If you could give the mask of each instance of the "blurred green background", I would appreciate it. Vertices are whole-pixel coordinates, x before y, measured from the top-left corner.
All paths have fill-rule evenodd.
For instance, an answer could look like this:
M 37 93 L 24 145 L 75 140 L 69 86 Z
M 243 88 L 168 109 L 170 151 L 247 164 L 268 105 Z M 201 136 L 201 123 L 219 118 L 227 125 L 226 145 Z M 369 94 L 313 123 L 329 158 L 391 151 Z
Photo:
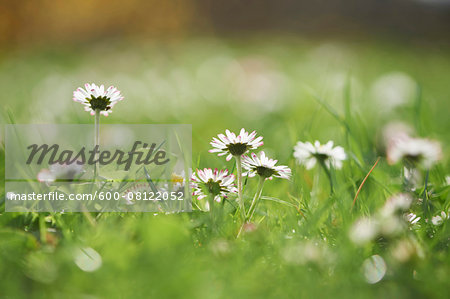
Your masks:
M 423 222 L 419 230 L 411 231 L 420 242 L 426 256 L 402 264 L 389 259 L 389 239 L 363 248 L 355 247 L 348 238 L 348 229 L 358 216 L 373 213 L 391 193 L 401 190 L 401 166 L 389 167 L 383 159 L 360 195 L 357 210 L 349 211 L 356 189 L 381 152 L 376 142 L 382 127 L 390 121 L 402 121 L 414 127 L 417 135 L 440 140 L 444 154 L 442 162 L 430 172 L 435 212 L 449 207 L 448 184 L 448 162 L 450 90 L 450 6 L 448 1 L 226 1 L 70 1 L 0 1 L 0 85 L 3 123 L 93 123 L 93 118 L 71 99 L 73 90 L 87 82 L 116 86 L 125 98 L 102 123 L 180 123 L 193 124 L 193 167 L 233 168 L 233 164 L 208 153 L 210 138 L 226 129 L 237 131 L 243 127 L 263 135 L 266 153 L 294 169 L 292 182 L 274 180 L 266 184 L 264 193 L 292 204 L 264 201 L 258 212 L 258 229 L 239 240 L 234 239 L 240 221 L 231 215 L 230 206 L 224 205 L 223 218 L 218 230 L 210 230 L 207 213 L 199 211 L 182 215 L 110 214 L 93 215 L 97 224 L 93 227 L 83 214 L 0 213 L 0 297 L 72 298 L 143 297 L 171 298 L 184 297 L 207 298 L 247 297 L 313 297 L 372 298 L 446 297 L 450 272 L 448 222 L 438 230 Z M 360 165 L 352 160 L 337 175 L 339 193 L 329 198 L 325 175 L 315 187 L 313 181 L 320 169 L 307 170 L 294 164 L 292 154 L 295 141 L 316 141 L 333 140 L 355 156 Z M 374 254 L 384 255 L 388 270 L 385 278 L 377 284 L 368 284 L 361 269 L 362 261 Z M 320 209 L 309 211 L 306 207 L 314 189 L 321 201 Z M 249 198 L 257 186 L 251 180 L 246 187 Z M 349 138 L 342 120 L 350 127 L 353 138 Z M 92 272 L 87 271 L 97 265 L 98 269 Z

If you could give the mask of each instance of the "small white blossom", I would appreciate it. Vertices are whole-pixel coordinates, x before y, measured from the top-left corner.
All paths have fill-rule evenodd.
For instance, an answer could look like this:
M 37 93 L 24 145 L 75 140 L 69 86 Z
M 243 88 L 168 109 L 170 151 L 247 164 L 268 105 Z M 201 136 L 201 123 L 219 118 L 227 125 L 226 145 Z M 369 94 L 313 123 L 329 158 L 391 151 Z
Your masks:
M 94 116 L 96 110 L 99 110 L 102 115 L 106 116 L 113 111 L 111 110 L 118 101 L 124 100 L 119 90 L 112 86 L 108 87 L 105 91 L 104 85 L 98 86 L 93 83 L 91 84 L 85 84 L 85 89 L 80 87 L 76 89 L 73 93 L 73 100 L 80 103 L 84 105 L 84 109 Z
M 450 218 L 446 213 L 442 211 L 440 214 L 432 217 L 431 221 L 433 225 L 438 226 L 442 225 L 445 220 Z
M 197 175 L 194 173 L 191 178 L 191 186 L 193 190 L 193 195 L 197 197 L 199 200 L 205 198 L 211 193 L 214 197 L 214 201 L 220 202 L 222 197 L 226 197 L 230 193 L 237 193 L 237 190 L 233 183 L 235 179 L 234 175 L 228 174 L 228 170 L 224 170 L 218 171 L 217 169 L 213 170 L 208 168 L 201 170 L 197 170 Z
M 406 223 L 405 223 L 404 219 L 403 219 L 397 215 L 391 215 L 389 216 L 380 218 L 380 225 L 379 230 L 380 228 L 380 233 L 384 236 L 391 236 L 396 235 L 403 231 L 406 227 Z
M 337 169 L 342 168 L 342 163 L 347 157 L 343 148 L 339 146 L 333 147 L 333 141 L 329 141 L 325 144 L 321 145 L 319 141 L 315 141 L 314 144 L 307 142 L 301 142 L 299 141 L 294 148 L 294 156 L 299 164 L 304 164 L 307 169 L 313 168 L 318 162 L 323 161 L 328 168 L 332 166 Z
M 328 263 L 332 262 L 335 258 L 332 252 L 328 249 L 327 245 L 323 241 L 317 240 L 307 240 L 296 243 L 287 245 L 281 252 L 282 259 L 287 263 L 297 265 L 314 264 L 319 265 Z
M 412 203 L 412 199 L 411 196 L 405 193 L 400 193 L 392 196 L 387 199 L 384 205 L 381 210 L 381 215 L 388 217 L 400 211 L 406 211 L 410 207 Z
M 276 166 L 275 164 L 279 161 L 268 158 L 262 150 L 259 155 L 259 156 L 254 153 L 251 154 L 251 157 L 243 156 L 242 164 L 244 168 L 248 171 L 247 174 L 250 178 L 251 177 L 258 175 L 267 179 L 272 179 L 272 177 L 276 177 L 285 179 L 289 179 L 291 175 L 291 170 L 289 167 L 282 165 Z
M 69 164 L 63 164 L 57 163 L 50 165 L 48 169 L 43 169 L 38 173 L 37 178 L 39 182 L 47 183 L 48 184 L 53 182 L 57 180 L 70 181 L 75 179 L 80 176 L 84 171 L 83 165 L 76 162 Z
M 389 112 L 408 103 L 415 97 L 416 93 L 417 83 L 407 73 L 399 72 L 393 72 L 382 75 L 374 82 L 370 90 L 371 96 L 376 104 L 378 109 L 382 112 Z
M 406 137 L 408 138 L 399 138 L 390 142 L 387 149 L 387 159 L 390 164 L 395 164 L 401 161 L 405 161 L 414 165 L 421 165 L 425 168 L 428 169 L 441 159 L 442 153 L 441 147 L 439 142 L 427 139 Z
M 391 249 L 391 254 L 393 258 L 399 262 L 403 263 L 407 262 L 415 257 L 423 257 L 423 252 L 420 246 L 416 240 L 411 238 L 406 238 L 408 239 L 403 239 L 397 242 L 395 246 Z
M 253 150 L 264 144 L 262 143 L 263 136 L 256 137 L 256 131 L 249 133 L 242 128 L 239 135 L 236 136 L 236 134 L 231 132 L 227 129 L 225 134 L 218 134 L 218 138 L 214 137 L 210 143 L 213 148 L 208 152 L 214 153 L 218 153 L 218 157 L 219 156 L 227 155 L 226 161 L 228 161 L 234 156 L 240 156 L 244 154 L 250 150 Z
M 379 224 L 377 220 L 371 218 L 365 217 L 359 219 L 355 222 L 350 230 L 349 235 L 350 239 L 356 244 L 363 245 L 373 240 L 377 236 L 379 232 L 378 230 Z

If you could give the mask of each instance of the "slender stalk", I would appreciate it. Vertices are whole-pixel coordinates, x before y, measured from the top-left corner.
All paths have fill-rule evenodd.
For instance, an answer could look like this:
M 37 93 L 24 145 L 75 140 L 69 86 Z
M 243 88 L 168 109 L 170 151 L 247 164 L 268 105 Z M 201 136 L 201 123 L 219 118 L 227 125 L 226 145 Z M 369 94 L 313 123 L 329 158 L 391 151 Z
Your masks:
M 262 194 L 263 187 L 265 180 L 265 178 L 261 176 L 260 175 L 259 185 L 258 183 L 258 188 L 255 194 L 249 210 L 248 212 L 247 219 L 248 222 L 251 221 L 251 220 L 256 209 L 257 204 L 258 204 Z
M 428 197 L 428 186 L 429 174 L 429 170 L 427 170 L 425 180 L 424 186 L 424 190 L 422 195 L 423 203 L 423 208 L 424 214 L 428 219 L 429 217 L 429 210 L 430 212 Z
M 39 229 L 40 239 L 41 243 L 45 244 L 47 243 L 46 234 L 46 230 L 45 217 L 43 213 L 42 212 L 39 216 Z
M 405 162 L 404 166 L 402 170 L 403 176 L 403 185 L 404 191 L 408 192 L 412 192 L 415 184 L 414 179 L 416 169 L 414 164 L 409 162 L 410 161 L 405 161 Z
M 95 126 L 94 147 L 94 151 L 99 145 L 99 137 L 100 117 L 100 110 L 96 108 L 95 113 Z M 93 178 L 94 184 L 91 185 L 91 190 L 92 192 L 92 188 L 97 180 L 98 174 L 99 172 L 98 155 L 96 152 L 94 157 L 96 162 L 95 161 L 94 170 L 94 176 Z M 95 220 L 94 220 L 89 212 L 83 204 L 82 206 L 83 210 L 83 214 L 88 221 L 88 222 L 91 226 L 95 227 Z
M 334 194 L 334 189 L 333 180 L 330 172 L 325 163 L 323 159 L 319 159 L 319 162 L 322 167 L 324 170 L 328 178 L 330 186 L 330 190 L 331 194 Z
M 312 184 L 311 189 L 311 194 L 310 199 L 307 203 L 306 201 L 307 207 L 307 208 L 311 210 L 315 209 L 318 205 L 319 201 L 320 193 L 321 190 L 319 185 L 321 174 L 321 169 L 317 168 L 315 172 L 314 170 L 314 175 Z
M 99 147 L 99 138 L 100 120 L 100 110 L 98 109 L 96 110 L 95 111 L 95 142 L 94 147 L 95 149 L 98 145 Z M 99 173 L 99 172 L 98 153 L 95 153 L 95 157 L 96 163 L 95 161 L 94 176 L 94 180 L 97 180 L 97 177 Z
M 244 227 L 245 223 L 244 221 L 241 226 L 240 227 L 240 228 L 236 237 L 238 239 L 240 236 Z
M 210 215 L 212 223 L 213 223 L 214 219 L 215 208 L 214 205 L 214 196 L 213 194 L 209 194 L 207 197 L 208 199 Z
M 243 197 L 242 190 L 243 192 L 242 179 L 242 169 L 241 156 L 235 156 L 237 173 L 238 192 L 238 196 L 241 214 L 241 216 L 243 223 L 245 223 L 246 215 L 245 211 L 245 207 Z

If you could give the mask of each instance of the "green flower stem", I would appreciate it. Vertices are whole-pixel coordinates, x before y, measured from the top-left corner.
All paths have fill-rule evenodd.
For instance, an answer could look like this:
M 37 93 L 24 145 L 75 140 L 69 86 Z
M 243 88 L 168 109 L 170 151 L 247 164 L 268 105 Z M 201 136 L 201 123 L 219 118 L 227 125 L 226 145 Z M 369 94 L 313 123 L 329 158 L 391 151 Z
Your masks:
M 220 207 L 216 201 L 215 202 L 215 198 L 216 196 L 214 194 L 210 193 L 207 197 L 207 198 L 209 205 L 210 222 L 209 226 L 209 230 L 214 233 L 219 232 L 220 228 L 220 213 L 221 215 Z
M 94 147 L 98 146 L 99 144 L 99 138 L 100 120 L 100 111 L 101 110 L 97 109 L 95 111 L 95 142 Z M 98 153 L 95 153 L 95 159 L 96 161 L 94 171 L 94 180 L 96 180 L 99 173 L 99 172 Z
M 43 213 L 40 213 L 39 218 L 39 229 L 40 239 L 41 243 L 46 244 L 46 235 L 47 229 L 46 231 L 45 217 Z
M 263 187 L 265 180 L 265 178 L 261 176 L 260 175 L 259 185 L 258 183 L 258 188 L 255 194 L 249 210 L 248 212 L 247 219 L 248 222 L 251 221 L 251 220 L 256 209 L 257 204 L 258 204 L 262 194 Z
M 236 155 L 235 157 L 234 155 L 236 162 L 237 175 L 238 193 L 238 198 L 241 212 L 241 216 L 243 223 L 245 223 L 246 215 L 245 210 L 245 206 L 242 193 L 243 189 L 242 180 L 242 169 L 241 156 Z
M 428 197 L 428 186 L 429 174 L 429 170 L 427 170 L 424 185 L 424 189 L 422 194 L 423 204 L 423 210 L 424 214 L 428 219 L 430 216 L 430 209 Z
M 402 170 L 403 176 L 403 185 L 404 191 L 409 192 L 411 192 L 414 186 L 414 179 L 413 181 L 414 171 L 415 169 L 413 164 L 409 163 L 405 163 L 405 165 Z M 409 171 L 410 177 L 407 177 L 406 175 L 406 171 Z M 405 168 L 406 169 L 408 170 L 405 171 Z
M 207 197 L 209 205 L 209 209 L 212 222 L 213 220 L 214 222 L 214 215 L 215 211 L 213 210 L 215 210 L 214 203 L 214 197 L 215 197 L 214 195 L 210 193 Z
M 331 194 L 334 194 L 334 189 L 333 180 L 330 172 L 326 165 L 324 160 L 322 159 L 318 159 L 318 160 L 320 164 L 324 170 L 328 178 L 330 186 L 330 190 Z

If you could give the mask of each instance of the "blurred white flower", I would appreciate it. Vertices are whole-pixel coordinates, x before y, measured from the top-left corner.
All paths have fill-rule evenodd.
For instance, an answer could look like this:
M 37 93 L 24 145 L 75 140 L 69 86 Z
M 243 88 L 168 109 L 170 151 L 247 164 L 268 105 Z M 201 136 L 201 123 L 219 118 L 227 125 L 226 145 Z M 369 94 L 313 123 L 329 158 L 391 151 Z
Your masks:
M 197 175 L 194 173 L 191 178 L 191 186 L 193 190 L 193 195 L 197 197 L 199 200 L 205 198 L 209 195 L 213 195 L 215 201 L 220 202 L 222 197 L 226 197 L 230 193 L 237 193 L 237 190 L 233 183 L 235 179 L 234 175 L 228 174 L 228 170 L 224 170 L 218 171 L 217 169 L 213 170 L 208 168 L 201 170 L 197 170 Z
M 63 164 L 57 163 L 50 165 L 48 169 L 43 169 L 38 173 L 37 178 L 39 182 L 47 183 L 51 183 L 58 180 L 67 181 L 71 181 L 75 179 L 81 175 L 84 171 L 83 165 L 76 162 L 68 164 Z
M 387 159 L 390 164 L 395 164 L 401 161 L 405 161 L 414 165 L 420 165 L 427 169 L 428 169 L 438 161 L 441 159 L 442 152 L 441 147 L 439 142 L 433 140 L 418 138 L 414 138 L 409 137 L 405 138 L 400 138 L 392 141 L 389 145 L 387 149 Z
M 172 185 L 173 190 L 179 190 L 184 189 L 186 182 L 186 174 L 184 170 L 183 170 L 179 173 L 172 172 L 170 179 L 170 182 Z M 189 172 L 189 176 L 187 177 L 191 177 L 192 173 L 192 169 L 189 169 L 188 172 Z
M 85 89 L 80 87 L 76 89 L 73 93 L 73 100 L 80 103 L 84 105 L 84 109 L 94 116 L 96 110 L 99 110 L 102 115 L 106 116 L 113 111 L 111 110 L 117 102 L 123 100 L 120 91 L 113 86 L 108 87 L 105 91 L 104 85 L 97 86 L 94 83 L 90 84 L 85 84 Z
M 363 245 L 374 240 L 377 236 L 390 236 L 398 234 L 406 228 L 406 221 L 410 221 L 411 223 L 415 223 L 420 220 L 420 216 L 417 220 L 417 216 L 413 214 L 403 215 L 400 213 L 407 210 L 411 206 L 412 198 L 407 194 L 400 193 L 389 198 L 384 205 L 372 218 L 364 217 L 357 220 L 350 229 L 349 234 L 350 239 L 357 245 Z
M 276 166 L 275 164 L 279 161 L 268 158 L 263 151 L 261 151 L 258 157 L 255 153 L 251 153 L 251 157 L 243 156 L 242 163 L 243 167 L 248 171 L 247 174 L 250 177 L 254 177 L 256 174 L 267 179 L 271 179 L 275 177 L 286 179 L 290 179 L 291 174 L 291 170 L 289 167 L 282 165 Z
M 416 82 L 408 75 L 404 73 L 400 72 L 395 72 L 384 75 L 376 80 L 373 84 L 371 88 L 371 93 L 372 97 L 378 105 L 381 110 L 385 111 L 389 111 L 394 109 L 411 101 L 414 97 L 416 92 L 417 86 Z
M 410 195 L 405 193 L 398 193 L 388 198 L 385 203 L 380 212 L 383 217 L 390 217 L 391 215 L 395 215 L 398 212 L 406 211 L 410 207 L 412 203 L 412 199 Z
M 383 141 L 383 145 L 385 149 L 389 148 L 391 144 L 392 144 L 398 141 L 396 140 L 403 140 L 411 137 L 414 132 L 413 128 L 412 128 L 408 125 L 402 122 L 392 122 L 383 127 L 382 132 Z
M 328 168 L 332 166 L 337 169 L 342 168 L 342 163 L 347 157 L 343 148 L 339 146 L 333 147 L 333 141 L 329 141 L 325 144 L 321 145 L 319 141 L 315 141 L 314 144 L 305 141 L 305 143 L 298 141 L 294 148 L 294 156 L 299 164 L 304 164 L 307 169 L 313 168 L 318 162 L 323 161 Z
M 379 234 L 378 228 L 379 224 L 377 220 L 371 218 L 365 217 L 357 220 L 353 225 L 350 230 L 349 235 L 350 239 L 357 245 L 363 245 L 373 240 Z
M 404 263 L 410 260 L 414 257 L 422 257 L 423 255 L 422 249 L 420 247 L 418 243 L 413 239 L 408 239 L 403 239 L 397 242 L 395 246 L 391 249 L 391 254 L 393 258 L 399 262 Z
M 416 187 L 414 186 L 418 186 L 422 181 L 422 177 L 421 174 L 419 170 L 415 168 L 404 167 L 404 176 L 408 183 L 409 182 L 412 186 L 412 190 L 414 191 Z
M 235 94 L 234 98 L 238 99 L 238 104 L 243 105 L 244 108 L 249 108 L 253 107 L 253 109 L 244 109 L 247 114 L 250 114 L 259 108 L 270 111 L 271 110 L 280 109 L 283 105 L 284 94 L 288 81 L 284 74 L 280 72 L 274 67 L 274 63 L 266 57 L 253 56 L 242 59 L 230 64 L 227 71 L 227 79 L 229 80 L 231 87 Z
M 6 194 L 6 198 L 9 200 L 13 200 L 15 198 L 15 194 L 17 193 L 11 192 L 7 192 Z
M 380 233 L 384 236 L 393 236 L 398 234 L 403 231 L 406 227 L 406 223 L 405 223 L 404 219 L 403 219 L 397 215 L 391 215 L 389 216 L 381 217 L 379 220 L 380 225 L 379 230 L 380 228 Z
M 402 122 L 391 122 L 384 126 L 382 135 L 383 137 L 384 146 L 389 147 L 390 142 L 394 142 L 399 139 L 405 139 L 410 137 L 414 132 L 413 128 L 407 124 L 406 124 Z
M 287 246 L 281 251 L 281 255 L 285 262 L 292 264 L 299 265 L 304 265 L 308 263 L 320 264 L 332 262 L 334 258 L 331 252 L 323 241 L 306 240 L 301 242 Z
M 438 215 L 436 215 L 432 217 L 431 221 L 433 225 L 438 226 L 442 225 L 445 219 L 450 219 L 450 215 L 448 215 L 443 211 Z
M 214 149 L 209 150 L 209 152 L 214 153 L 218 153 L 218 156 L 228 155 L 226 159 L 228 161 L 234 156 L 240 156 L 244 154 L 249 150 L 253 150 L 264 144 L 262 143 L 263 136 L 256 137 L 256 131 L 254 131 L 250 134 L 242 128 L 239 135 L 236 136 L 236 134 L 231 132 L 227 129 L 226 131 L 226 135 L 222 134 L 218 134 L 218 138 L 213 137 L 213 139 L 210 143 Z
M 219 239 L 212 242 L 211 241 L 210 248 L 211 250 L 214 255 L 219 257 L 228 254 L 231 250 L 230 246 L 230 242 L 225 239 Z

